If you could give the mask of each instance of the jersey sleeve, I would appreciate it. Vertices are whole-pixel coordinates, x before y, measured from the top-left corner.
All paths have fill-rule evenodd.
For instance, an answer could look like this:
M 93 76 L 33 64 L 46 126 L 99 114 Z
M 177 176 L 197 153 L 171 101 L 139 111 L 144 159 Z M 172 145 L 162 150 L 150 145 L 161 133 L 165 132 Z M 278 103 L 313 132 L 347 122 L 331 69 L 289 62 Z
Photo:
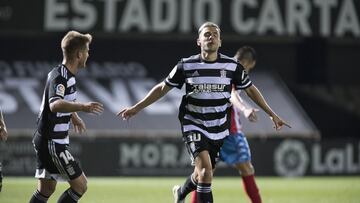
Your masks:
M 49 99 L 49 103 L 51 103 L 59 99 L 64 99 L 65 92 L 67 84 L 66 79 L 60 76 L 59 76 L 49 81 L 49 87 L 48 91 Z
M 244 69 L 239 63 L 238 66 L 236 68 L 234 78 L 233 84 L 235 85 L 235 89 L 238 90 L 245 89 L 251 86 L 252 84 L 252 82 L 249 77 L 247 73 Z
M 181 62 L 179 62 L 172 70 L 169 74 L 165 80 L 165 84 L 171 87 L 175 87 L 179 89 L 181 89 L 185 81 L 184 75 L 183 66 Z

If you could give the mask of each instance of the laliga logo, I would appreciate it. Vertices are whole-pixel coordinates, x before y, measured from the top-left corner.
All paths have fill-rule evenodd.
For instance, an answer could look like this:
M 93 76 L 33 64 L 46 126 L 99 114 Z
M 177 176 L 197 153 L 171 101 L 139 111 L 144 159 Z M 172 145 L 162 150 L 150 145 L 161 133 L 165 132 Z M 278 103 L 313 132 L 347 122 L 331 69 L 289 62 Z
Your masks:
M 274 155 L 275 165 L 275 170 L 277 174 L 284 176 L 292 177 L 296 176 L 300 176 L 304 175 L 308 166 L 309 160 L 309 156 L 303 143 L 299 141 L 292 140 L 288 140 L 283 142 L 279 145 L 279 146 L 275 151 Z

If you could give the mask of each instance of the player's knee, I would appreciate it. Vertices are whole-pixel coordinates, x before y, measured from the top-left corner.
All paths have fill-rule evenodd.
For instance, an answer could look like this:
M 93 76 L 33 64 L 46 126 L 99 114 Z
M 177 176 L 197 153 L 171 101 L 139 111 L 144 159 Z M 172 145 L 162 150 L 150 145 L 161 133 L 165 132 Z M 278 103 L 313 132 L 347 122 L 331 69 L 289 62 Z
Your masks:
M 47 192 L 47 196 L 51 196 L 55 191 L 55 186 L 54 188 L 50 188 Z
M 52 195 L 55 191 L 56 187 L 54 186 L 49 186 L 45 187 L 41 187 L 39 190 L 39 192 L 43 195 L 48 197 Z
M 81 185 L 80 190 L 81 191 L 79 191 L 82 196 L 85 192 L 86 192 L 88 188 L 87 181 L 86 181 Z
M 51 186 L 50 188 L 49 186 L 49 191 L 48 192 L 52 194 L 55 192 L 56 188 L 56 186 Z
M 50 196 L 54 193 L 56 188 L 56 184 L 40 184 L 38 188 L 39 191 L 42 195 L 50 197 L 48 196 Z
M 85 181 L 81 182 L 81 184 L 72 185 L 71 188 L 76 192 L 81 195 L 82 195 L 86 192 L 88 188 L 87 184 L 87 180 L 83 180 Z
M 237 167 L 239 171 L 239 172 L 242 176 L 246 176 L 253 175 L 255 172 L 253 165 L 249 162 L 245 162 L 247 163 L 244 163 L 237 165 Z
M 81 195 L 85 194 L 85 193 L 87 190 L 87 185 L 83 185 L 79 186 L 75 188 L 72 189 L 77 192 L 77 193 Z
M 207 182 L 212 180 L 213 172 L 211 168 L 205 168 L 207 167 L 201 169 L 199 175 L 198 173 L 199 179 L 200 180 L 205 181 Z
M 88 187 L 86 184 L 82 189 L 82 194 L 83 194 L 87 191 Z
M 199 182 L 199 177 L 198 173 L 194 171 L 192 175 L 193 180 L 196 180 L 194 181 Z

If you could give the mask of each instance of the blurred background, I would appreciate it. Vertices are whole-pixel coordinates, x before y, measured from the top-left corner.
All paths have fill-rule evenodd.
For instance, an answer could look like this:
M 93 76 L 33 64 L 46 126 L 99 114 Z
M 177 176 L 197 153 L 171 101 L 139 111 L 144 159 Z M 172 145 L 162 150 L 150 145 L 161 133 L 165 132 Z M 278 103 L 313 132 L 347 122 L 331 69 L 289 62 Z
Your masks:
M 98 117 L 80 113 L 88 128 L 86 135 L 77 135 L 71 132 L 71 149 L 89 176 L 176 176 L 189 174 L 191 170 L 189 158 L 183 145 L 177 115 L 182 91 L 174 89 L 160 101 L 154 104 L 128 122 L 123 121 L 115 116 L 122 108 L 133 104 L 145 96 L 152 86 L 163 80 L 181 58 L 200 53 L 196 43 L 198 27 L 205 21 L 211 21 L 221 25 L 223 42 L 220 52 L 233 57 L 238 48 L 245 45 L 254 46 L 258 55 L 257 66 L 250 76 L 254 83 L 262 92 L 272 108 L 283 118 L 291 124 L 293 128 L 277 132 L 272 128 L 272 123 L 264 112 L 259 112 L 260 119 L 258 123 L 250 123 L 243 117 L 244 131 L 249 140 L 256 172 L 260 176 L 297 176 L 360 175 L 360 81 L 360 1 L 354 0 L 183 0 L 38 0 L 32 1 L 14 0 L 0 0 L 0 103 L 9 132 L 8 142 L 0 144 L 0 157 L 3 161 L 4 175 L 29 176 L 34 175 L 35 157 L 31 142 L 47 74 L 54 65 L 61 63 L 62 57 L 60 42 L 65 33 L 70 30 L 75 30 L 93 35 L 87 69 L 82 71 L 77 78 L 79 101 L 99 101 L 105 105 L 105 112 Z M 238 172 L 221 163 L 216 175 L 232 176 Z

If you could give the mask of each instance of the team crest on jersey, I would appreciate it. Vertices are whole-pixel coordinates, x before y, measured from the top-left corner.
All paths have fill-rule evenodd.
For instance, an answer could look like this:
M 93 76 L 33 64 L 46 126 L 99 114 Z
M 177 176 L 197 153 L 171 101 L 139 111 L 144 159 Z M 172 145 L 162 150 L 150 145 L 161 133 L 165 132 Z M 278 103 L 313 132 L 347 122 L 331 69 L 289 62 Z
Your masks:
M 224 69 L 220 71 L 220 77 L 226 77 L 226 69 L 225 71 Z
M 56 89 L 56 95 L 58 95 L 64 97 L 65 93 L 65 86 L 62 84 L 58 84 L 55 89 Z

